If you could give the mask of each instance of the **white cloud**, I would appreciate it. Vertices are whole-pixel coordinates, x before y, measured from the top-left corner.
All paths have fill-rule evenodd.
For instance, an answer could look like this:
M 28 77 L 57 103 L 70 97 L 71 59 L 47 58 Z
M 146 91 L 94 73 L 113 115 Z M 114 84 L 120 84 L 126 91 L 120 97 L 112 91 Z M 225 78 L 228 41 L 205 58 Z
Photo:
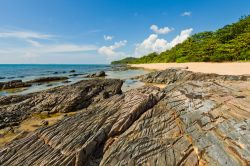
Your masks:
M 52 37 L 51 35 L 47 34 L 43 34 L 35 32 L 29 31 L 2 31 L 4 32 L 0 32 L 0 38 L 13 38 L 28 39 L 48 39 Z
M 146 39 L 141 43 L 137 44 L 135 50 L 135 56 L 141 56 L 146 55 L 150 53 L 155 52 L 160 53 L 166 50 L 168 50 L 180 43 L 181 43 L 187 39 L 191 34 L 193 30 L 191 27 L 190 29 L 186 29 L 181 31 L 181 33 L 174 38 L 171 42 L 166 41 L 168 40 L 158 38 L 158 35 L 156 34 L 152 34 Z
M 93 45 L 85 45 L 67 44 L 56 44 L 52 45 L 39 45 L 39 47 L 35 47 L 19 48 L 10 48 L 2 49 L 0 50 L 0 54 L 5 55 L 21 55 L 25 57 L 35 57 L 42 56 L 48 54 L 67 53 L 78 53 L 97 50 L 97 47 Z
M 173 31 L 173 28 L 166 27 L 160 28 L 159 29 L 157 25 L 151 25 L 150 29 L 157 34 L 167 34 L 172 31 Z
M 188 11 L 184 12 L 180 15 L 183 16 L 191 16 L 192 12 Z
M 42 39 L 44 40 L 52 38 L 52 35 L 39 33 L 38 32 L 28 31 L 13 31 L 7 30 L 9 31 L 4 31 L 0 32 L 0 38 L 13 38 L 20 39 L 26 41 L 26 42 L 31 44 L 33 46 L 38 47 L 42 45 L 37 41 L 34 40 Z
M 56 45 L 51 45 L 43 47 L 43 49 L 45 49 L 44 53 L 45 52 L 52 53 L 62 53 L 79 52 L 83 52 L 97 50 L 97 47 L 93 45 L 84 45 L 68 44 L 60 44 Z
M 109 41 L 107 40 L 112 40 L 114 37 L 113 36 L 105 35 L 104 36 L 104 40 Z
M 190 28 L 188 29 L 182 30 L 179 36 L 178 34 L 171 42 L 171 46 L 173 47 L 178 44 L 184 42 L 191 34 L 193 30 L 194 29 Z
M 98 49 L 98 53 L 104 55 L 108 56 L 109 57 L 120 55 L 122 55 L 125 53 L 115 51 L 117 50 L 117 49 L 122 47 L 126 45 L 127 41 L 125 40 L 122 41 L 116 42 L 115 41 L 114 45 L 108 46 L 103 46 Z

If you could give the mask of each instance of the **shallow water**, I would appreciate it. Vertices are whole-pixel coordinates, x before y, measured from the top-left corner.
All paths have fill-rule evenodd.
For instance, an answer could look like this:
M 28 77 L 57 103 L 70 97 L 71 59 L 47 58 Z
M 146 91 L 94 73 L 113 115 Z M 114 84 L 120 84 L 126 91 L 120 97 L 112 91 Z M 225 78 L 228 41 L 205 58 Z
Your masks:
M 50 77 L 65 76 L 69 78 L 70 83 L 63 83 L 62 81 L 58 82 L 52 82 L 41 84 L 34 84 L 30 87 L 26 88 L 20 88 L 0 91 L 0 96 L 4 96 L 20 94 L 25 94 L 39 91 L 47 89 L 58 86 L 71 84 L 87 78 L 83 76 L 89 73 L 94 73 L 101 70 L 105 71 L 108 76 L 104 78 L 111 78 L 120 79 L 124 81 L 122 89 L 124 92 L 130 89 L 139 87 L 145 84 L 137 80 L 132 80 L 131 78 L 136 76 L 141 75 L 148 73 L 148 71 L 140 69 L 136 70 L 114 71 L 110 65 L 0 65 L 0 82 L 15 80 L 19 80 L 26 81 L 42 77 Z M 75 72 L 70 72 L 71 70 L 75 70 Z M 83 74 L 81 75 L 74 75 L 75 74 Z

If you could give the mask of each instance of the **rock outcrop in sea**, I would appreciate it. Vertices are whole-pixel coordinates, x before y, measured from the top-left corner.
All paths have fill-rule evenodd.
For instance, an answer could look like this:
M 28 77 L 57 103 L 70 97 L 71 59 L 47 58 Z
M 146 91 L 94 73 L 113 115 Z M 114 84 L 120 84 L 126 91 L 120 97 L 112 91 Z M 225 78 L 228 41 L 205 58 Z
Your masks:
M 167 87 L 163 89 L 152 86 L 145 86 L 122 93 L 121 89 L 122 81 L 109 79 L 96 79 L 80 82 L 72 85 L 55 88 L 41 92 L 22 96 L 0 97 L 1 119 L 13 113 L 17 114 L 21 112 L 22 117 L 29 118 L 26 116 L 34 112 L 48 111 L 48 113 L 78 111 L 75 115 L 67 117 L 52 125 L 42 127 L 22 138 L 12 141 L 0 149 L 0 165 L 76 165 L 80 166 L 85 165 L 95 166 L 100 165 L 106 165 L 110 166 L 117 165 L 167 165 L 171 166 L 182 165 L 224 165 L 250 165 L 250 82 L 248 76 L 224 76 L 209 74 L 195 73 L 177 69 L 171 69 L 139 77 L 143 81 L 166 83 Z M 2 127 L 14 125 L 1 120 Z M 22 119 L 14 120 L 19 123 Z

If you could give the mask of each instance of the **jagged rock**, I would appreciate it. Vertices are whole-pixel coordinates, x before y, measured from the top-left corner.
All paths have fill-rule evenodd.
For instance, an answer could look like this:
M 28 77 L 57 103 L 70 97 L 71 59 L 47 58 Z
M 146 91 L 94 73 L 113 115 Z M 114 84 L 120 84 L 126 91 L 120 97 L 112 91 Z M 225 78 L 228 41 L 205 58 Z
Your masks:
M 213 76 L 203 75 L 199 73 L 193 76 L 178 73 L 179 69 L 174 71 L 178 72 L 164 79 L 170 81 L 167 87 L 162 90 L 156 87 L 146 86 L 128 91 L 122 94 L 114 93 L 106 98 L 102 95 L 107 92 L 110 94 L 110 90 L 100 91 L 87 107 L 83 107 L 74 115 L 70 117 L 66 117 L 54 125 L 42 127 L 23 138 L 13 141 L 0 150 L 0 165 L 75 165 L 79 166 L 86 165 L 94 166 L 99 165 L 105 165 L 109 166 L 118 165 L 165 165 L 173 166 L 180 165 L 218 165 L 222 166 L 227 165 L 234 166 L 250 164 L 250 82 L 243 79 L 239 76 L 234 76 L 233 79 L 222 76 Z M 11 98 L 12 103 L 24 103 L 18 96 Z M 106 79 L 101 79 L 88 86 L 91 87 Z M 80 90 L 76 91 L 69 86 L 64 86 L 72 90 L 71 96 Z M 7 102 L 6 100 L 0 100 L 0 106 Z M 52 96 L 48 95 L 43 99 L 48 104 L 46 99 Z M 27 101 L 33 94 L 29 96 L 25 96 Z M 88 99 L 84 98 L 77 101 L 85 101 Z M 184 80 L 176 80 L 177 77 Z M 57 105 L 63 105 L 63 101 Z M 215 82 L 214 78 L 219 79 Z M 93 80 L 88 82 L 89 85 Z M 110 85 L 114 85 L 113 81 Z M 72 109 L 76 110 L 78 107 Z
M 154 96 L 159 92 L 159 88 L 149 87 L 147 88 L 133 90 L 121 95 L 116 95 L 95 104 L 71 117 L 66 118 L 54 125 L 41 128 L 28 136 L 22 139 L 13 142 L 3 149 L 0 153 L 0 164 L 3 165 L 80 165 L 91 165 L 87 163 L 100 162 L 99 157 L 102 157 L 102 150 L 106 141 L 110 138 L 114 138 L 128 129 L 143 113 L 154 105 L 158 101 Z
M 4 127 L 9 126 L 17 125 L 31 113 L 39 113 L 45 111 L 50 113 L 63 112 L 70 112 L 79 110 L 88 106 L 93 102 L 98 99 L 103 99 L 101 92 L 105 91 L 112 95 L 117 94 L 121 92 L 122 81 L 113 79 L 97 79 L 93 80 L 85 80 L 71 85 L 58 87 L 43 91 L 26 95 L 14 96 L 0 97 L 0 129 Z
M 55 81 L 61 81 L 66 80 L 69 78 L 67 77 L 40 77 L 42 78 L 38 78 L 33 80 L 27 81 L 27 83 L 43 83 Z
M 181 81 L 182 82 L 193 80 L 196 81 L 216 81 L 220 80 L 224 81 L 228 80 L 229 81 L 245 81 L 250 80 L 250 76 L 242 75 L 243 76 L 224 75 L 213 74 L 197 73 L 190 71 L 180 69 L 176 69 L 172 68 L 173 69 L 168 69 L 161 71 L 154 72 L 144 75 L 136 77 L 136 79 L 138 79 L 144 82 L 153 83 L 164 83 L 168 84 L 177 82 Z
M 31 85 L 31 84 L 24 82 L 21 81 L 23 80 L 11 80 L 13 81 L 5 82 L 0 82 L 0 90 L 10 89 L 17 88 L 30 87 Z

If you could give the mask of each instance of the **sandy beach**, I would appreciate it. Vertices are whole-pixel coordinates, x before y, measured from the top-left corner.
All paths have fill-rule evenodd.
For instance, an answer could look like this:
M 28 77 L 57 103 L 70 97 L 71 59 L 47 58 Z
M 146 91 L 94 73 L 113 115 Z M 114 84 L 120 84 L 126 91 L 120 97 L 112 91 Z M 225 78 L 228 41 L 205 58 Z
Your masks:
M 147 69 L 154 70 L 164 70 L 168 68 L 188 67 L 188 69 L 187 70 L 195 72 L 210 73 L 214 73 L 224 75 L 250 75 L 250 62 L 245 62 L 221 63 L 217 63 L 195 62 L 193 63 L 162 63 L 142 64 L 133 64 L 129 66 L 134 67 Z

